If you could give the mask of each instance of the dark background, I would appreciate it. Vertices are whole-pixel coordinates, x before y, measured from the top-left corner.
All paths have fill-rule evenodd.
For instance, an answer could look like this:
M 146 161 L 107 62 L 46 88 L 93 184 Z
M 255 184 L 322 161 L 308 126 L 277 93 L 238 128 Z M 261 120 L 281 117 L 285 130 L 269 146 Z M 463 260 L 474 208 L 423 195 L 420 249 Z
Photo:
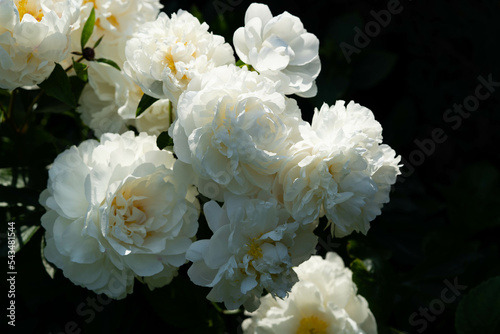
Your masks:
M 500 90 L 499 39 L 500 1 L 447 1 L 401 0 L 389 23 L 361 46 L 357 31 L 375 26 L 374 14 L 387 9 L 389 1 L 346 1 L 275 1 L 267 3 L 275 16 L 285 11 L 300 17 L 306 29 L 319 37 L 322 71 L 317 81 L 319 92 L 314 99 L 298 99 L 305 119 L 310 120 L 313 110 L 324 102 L 330 105 L 339 99 L 356 102 L 372 110 L 384 130 L 384 141 L 404 158 L 403 174 L 393 188 L 391 199 L 366 236 L 356 235 L 335 241 L 322 233 L 318 253 L 337 251 L 354 272 L 354 279 L 376 317 L 380 333 L 414 332 L 419 333 L 454 333 L 457 327 L 462 333 L 494 333 L 500 331 L 500 290 L 498 279 L 487 281 L 500 275 L 498 240 L 500 235 L 500 180 L 498 159 Z M 54 280 L 46 274 L 39 256 L 41 229 L 16 257 L 18 268 L 16 301 L 17 305 L 16 329 L 24 333 L 77 333 L 80 328 L 83 333 L 214 332 L 236 333 L 243 314 L 225 315 L 203 299 L 208 290 L 177 280 L 167 287 L 150 293 L 138 283 L 127 300 L 109 302 L 84 289 L 74 286 L 57 271 Z M 32 173 L 30 183 L 22 193 L 1 187 L 0 197 L 14 206 L 19 196 L 38 208 L 32 213 L 14 212 L 17 224 L 37 225 L 43 212 L 37 204 L 37 196 L 46 186 L 46 174 L 35 175 L 69 144 L 79 144 L 83 133 L 70 133 L 68 129 L 82 126 L 72 115 L 58 114 L 50 118 L 46 126 L 51 131 L 52 145 L 37 146 L 37 136 L 48 136 L 34 130 L 16 139 L 18 146 L 2 140 L 1 167 L 16 165 Z M 218 1 L 165 1 L 164 11 L 168 14 L 181 8 L 196 14 L 209 24 L 211 31 L 224 36 L 231 44 L 233 31 L 242 25 L 248 1 L 222 0 Z M 479 77 L 498 83 L 491 94 L 464 116 L 453 112 L 454 106 L 473 101 L 480 81 Z M 453 282 L 462 286 L 453 301 L 445 302 L 442 292 Z M 341 42 L 357 48 L 348 62 L 340 47 Z M 39 151 L 44 152 L 43 158 L 36 158 Z M 20 148 L 24 150 L 23 154 L 13 153 Z M 184 267 L 179 276 L 186 277 Z M 475 322 L 484 328 L 472 327 Z

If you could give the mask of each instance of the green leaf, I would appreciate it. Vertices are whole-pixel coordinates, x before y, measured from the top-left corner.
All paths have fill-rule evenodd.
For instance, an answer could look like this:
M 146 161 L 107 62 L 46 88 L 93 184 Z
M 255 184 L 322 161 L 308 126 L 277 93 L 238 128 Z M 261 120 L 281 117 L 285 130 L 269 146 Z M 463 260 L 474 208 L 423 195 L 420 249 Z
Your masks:
M 46 94 L 57 99 L 62 102 L 72 107 L 76 107 L 76 101 L 71 89 L 71 84 L 66 72 L 65 73 L 64 69 L 57 63 L 54 69 L 50 76 L 46 80 L 39 84 L 40 87 L 45 90 Z
M 366 298 L 374 315 L 378 322 L 384 322 L 389 318 L 391 311 L 393 293 L 393 282 L 392 280 L 394 276 L 388 264 L 388 260 L 391 255 L 388 251 L 376 248 L 368 244 L 366 237 L 361 240 L 348 240 L 347 249 L 348 254 L 353 260 L 350 264 L 350 268 L 353 273 L 353 282 L 357 285 L 359 294 Z
M 49 105 L 49 106 L 38 109 L 35 110 L 36 113 L 44 113 L 59 114 L 63 114 L 69 111 L 69 109 L 67 105 L 65 104 L 56 104 L 54 105 Z
M 81 79 L 82 81 L 87 82 L 88 80 L 88 65 L 85 64 L 80 62 L 76 62 L 73 58 L 73 67 L 76 73 L 77 77 Z
M 204 22 L 203 14 L 196 5 L 192 5 L 190 10 L 189 12 L 194 16 L 202 23 Z
M 41 255 L 42 263 L 48 275 L 53 279 L 56 271 L 56 268 L 47 261 L 44 254 L 45 242 L 45 236 L 42 236 L 41 245 Z
M 81 49 L 83 50 L 85 47 L 93 32 L 94 27 L 95 23 L 95 11 L 93 7 L 91 11 L 91 12 L 83 28 L 81 38 Z
M 76 101 L 79 101 L 81 94 L 87 82 L 83 81 L 79 78 L 76 76 L 72 76 L 69 78 L 70 80 L 72 92 L 74 96 Z
M 118 64 L 113 61 L 109 59 L 103 58 L 99 58 L 95 59 L 96 62 L 105 63 L 115 68 L 119 71 L 121 71 L 121 70 Z
M 140 116 L 140 115 L 154 103 L 159 100 L 159 99 L 152 97 L 148 95 L 144 94 L 141 99 L 139 103 L 138 107 L 136 111 L 136 117 Z
M 163 131 L 157 138 L 157 145 L 159 149 L 163 149 L 169 146 L 173 146 L 174 144 L 173 139 L 169 136 L 168 131 Z
M 96 42 L 93 47 L 94 49 L 98 47 L 98 45 L 102 42 L 104 35 L 100 37 Z
M 477 333 L 488 334 L 500 333 L 500 275 L 483 282 L 468 292 L 460 302 L 457 309 L 455 317 L 455 327 L 458 334 L 473 334 Z
M 22 249 L 29 241 L 38 230 L 41 226 L 28 226 L 24 225 L 19 228 L 18 234 L 17 232 L 16 237 L 16 244 L 15 251 L 16 253 Z

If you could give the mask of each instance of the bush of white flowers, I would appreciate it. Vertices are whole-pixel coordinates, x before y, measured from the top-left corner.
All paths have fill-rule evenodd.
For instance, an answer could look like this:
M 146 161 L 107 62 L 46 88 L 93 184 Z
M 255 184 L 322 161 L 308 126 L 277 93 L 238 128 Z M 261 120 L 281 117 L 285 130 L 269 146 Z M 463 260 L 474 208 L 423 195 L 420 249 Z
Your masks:
M 340 257 L 330 252 L 324 261 L 315 255 L 319 234 L 344 238 L 357 231 L 365 235 L 380 212 L 400 171 L 400 158 L 382 139 L 382 128 L 370 110 L 354 102 L 341 101 L 315 109 L 312 123 L 305 122 L 293 93 L 305 99 L 317 95 L 316 79 L 321 69 L 318 38 L 306 30 L 299 17 L 286 12 L 274 17 L 266 4 L 250 4 L 241 27 L 234 31 L 233 47 L 188 11 L 165 14 L 159 1 L 0 0 L 0 88 L 10 90 L 34 89 L 72 107 L 90 131 L 87 140 L 65 149 L 48 168 L 48 182 L 38 201 L 47 210 L 40 221 L 45 233 L 44 258 L 75 284 L 114 299 L 123 299 L 134 292 L 139 281 L 152 289 L 162 289 L 176 279 L 190 280 L 192 285 L 206 287 L 206 298 L 215 304 L 222 303 L 228 310 L 245 309 L 251 317 L 242 324 L 246 333 L 331 333 L 336 332 L 376 333 L 376 323 L 366 300 L 359 295 Z M 67 87 L 82 87 L 76 97 Z M 189 268 L 186 275 L 177 277 L 180 267 Z M 317 229 L 322 221 L 329 230 Z M 38 107 L 35 99 L 30 111 Z

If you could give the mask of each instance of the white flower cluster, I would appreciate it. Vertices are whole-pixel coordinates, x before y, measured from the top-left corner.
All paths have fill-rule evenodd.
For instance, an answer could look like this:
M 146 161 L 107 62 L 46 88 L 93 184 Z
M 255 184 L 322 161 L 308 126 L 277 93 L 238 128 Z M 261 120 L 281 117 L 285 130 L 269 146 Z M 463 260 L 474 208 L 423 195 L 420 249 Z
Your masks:
M 71 26 L 78 18 L 78 0 L 0 0 L 0 88 L 7 89 L 12 89 L 23 86 L 32 86 L 40 83 L 49 77 L 54 68 L 56 63 L 62 62 L 67 56 L 70 51 L 70 40 Z
M 211 288 L 207 298 L 233 309 L 242 305 L 251 312 L 259 307 L 263 292 L 269 293 L 265 300 L 280 309 L 273 314 L 273 321 L 262 320 L 246 327 L 281 329 L 327 326 L 330 330 L 370 331 L 372 318 L 364 299 L 356 297 L 349 274 L 332 254 L 326 260 L 333 265 L 327 278 L 336 282 L 336 291 L 326 291 L 298 269 L 298 278 L 293 269 L 314 254 L 317 241 L 314 230 L 323 216 L 336 236 L 346 236 L 355 231 L 366 234 L 372 221 L 389 200 L 389 190 L 399 172 L 399 159 L 390 147 L 382 143 L 382 128 L 370 110 L 353 102 L 337 101 L 332 107 L 325 104 L 315 112 L 311 125 L 303 120 L 297 102 L 290 94 L 308 97 L 316 95 L 316 79 L 321 69 L 318 38 L 306 31 L 299 18 L 286 12 L 274 17 L 266 5 L 253 3 L 247 10 L 244 26 L 234 32 L 234 46 L 239 60 L 236 64 L 232 47 L 191 14 L 182 10 L 172 14 L 159 13 L 159 1 L 115 0 L 82 1 L 78 22 L 69 13 L 78 13 L 68 0 L 55 7 L 64 13 L 56 16 L 42 3 L 40 13 L 25 8 L 39 5 L 28 1 L 7 2 L 0 0 L 1 8 L 8 7 L 12 14 L 8 21 L 2 20 L 0 40 L 0 64 L 7 64 L 20 49 L 19 34 L 22 24 L 47 24 L 60 20 L 55 26 L 64 27 L 64 43 L 53 62 L 65 59 L 69 40 L 79 40 L 82 25 L 92 6 L 96 14 L 96 33 L 91 42 L 103 35 L 103 57 L 114 58 L 122 70 L 101 62 L 88 62 L 88 83 L 81 94 L 78 109 L 82 119 L 102 140 L 89 140 L 62 153 L 50 169 L 48 187 L 39 200 L 48 210 L 41 221 L 46 231 L 46 257 L 75 283 L 119 299 L 132 291 L 134 277 L 154 288 L 168 284 L 186 261 L 192 262 L 188 274 L 193 283 Z M 27 64 L 39 58 L 42 42 L 28 52 L 22 67 L 8 66 L 10 88 L 39 83 L 47 75 L 37 70 L 37 78 L 28 82 Z M 204 200 L 203 212 L 212 233 L 211 237 L 193 242 L 197 234 L 199 212 L 198 191 Z M 173 142 L 173 152 L 156 148 L 156 137 L 167 131 Z M 307 320 L 286 320 L 297 311 L 302 298 L 308 298 Z M 158 100 L 137 118 L 136 109 L 144 93 Z M 294 284 L 302 275 L 305 281 L 296 289 Z M 289 302 L 269 298 L 284 298 L 291 292 Z M 127 130 L 132 126 L 139 131 L 138 136 Z
M 335 253 L 329 251 L 324 259 L 319 256 L 313 256 L 295 269 L 300 281 L 294 285 L 289 295 L 283 299 L 277 299 L 268 294 L 261 298 L 262 302 L 261 306 L 253 313 L 246 313 L 251 317 L 244 320 L 242 324 L 243 332 L 247 334 L 274 333 L 323 333 L 327 334 L 340 333 L 373 334 L 377 333 L 377 326 L 373 315 L 368 306 L 366 299 L 362 296 L 357 294 L 357 288 L 352 279 L 352 273 L 350 269 L 344 267 L 343 259 Z
M 210 228 L 214 234 L 210 240 L 198 240 L 190 248 L 186 257 L 193 262 L 188 273 L 192 281 L 196 284 L 213 288 L 206 298 L 218 302 L 224 302 L 227 309 L 235 309 L 242 305 L 248 310 L 255 310 L 260 304 L 259 299 L 265 289 L 275 296 L 284 298 L 298 278 L 291 268 L 299 264 L 309 257 L 317 243 L 317 239 L 310 228 L 304 228 L 298 221 L 293 221 L 288 213 L 272 198 L 254 198 L 226 195 L 222 208 L 212 200 L 204 205 L 204 212 Z
M 41 194 L 40 201 L 47 211 L 42 218 L 42 225 L 46 230 L 46 242 L 45 255 L 47 259 L 63 270 L 64 275 L 77 284 L 117 299 L 123 298 L 132 291 L 135 277 L 141 279 L 151 287 L 159 287 L 169 283 L 177 273 L 177 268 L 186 262 L 185 255 L 198 229 L 199 206 L 196 189 L 190 185 L 184 164 L 174 158 L 172 153 L 165 150 L 159 150 L 156 145 L 156 138 L 142 133 L 137 137 L 130 131 L 122 135 L 104 134 L 99 141 L 88 140 L 63 152 L 57 157 L 49 171 L 48 188 Z
M 162 6 L 158 0 L 83 0 L 80 10 L 79 18 L 75 24 L 71 34 L 71 43 L 72 51 L 76 51 L 80 49 L 80 39 L 85 21 L 89 16 L 91 9 L 94 8 L 95 12 L 95 22 L 94 31 L 90 38 L 88 45 L 93 46 L 99 38 L 103 37 L 102 41 L 96 49 L 96 57 L 111 59 L 121 67 L 125 61 L 125 44 L 139 28 L 143 24 L 155 20 Z

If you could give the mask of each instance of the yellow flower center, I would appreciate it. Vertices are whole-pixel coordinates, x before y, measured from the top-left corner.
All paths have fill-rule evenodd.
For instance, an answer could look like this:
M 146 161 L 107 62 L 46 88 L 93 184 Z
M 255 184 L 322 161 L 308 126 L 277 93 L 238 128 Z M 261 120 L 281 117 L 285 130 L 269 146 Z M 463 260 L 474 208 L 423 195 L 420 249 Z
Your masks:
M 16 5 L 19 13 L 20 19 L 21 22 L 25 14 L 29 14 L 34 17 L 37 21 L 41 21 L 43 17 L 44 16 L 42 11 L 39 7 L 38 1 L 34 1 L 34 2 L 27 0 L 20 0 L 19 2 L 18 0 Z
M 296 333 L 299 334 L 326 334 L 327 332 L 328 324 L 324 321 L 317 317 L 313 315 L 314 316 L 306 317 L 301 319 L 299 327 Z
M 97 9 L 97 3 L 96 5 L 95 0 L 83 0 L 82 6 L 83 5 L 84 5 L 88 3 L 92 3 L 94 4 L 94 8 Z
M 132 238 L 132 235 L 143 239 L 148 236 L 148 232 L 143 225 L 147 219 L 146 209 L 144 207 L 145 203 L 143 202 L 145 198 L 141 196 L 134 196 L 133 190 L 126 186 L 124 190 L 123 188 L 113 199 L 111 205 L 111 213 L 109 223 L 109 229 L 112 234 L 126 235 L 128 237 Z
M 106 20 L 112 25 L 116 28 L 119 28 L 120 26 L 118 21 L 114 15 L 112 15 L 106 18 Z M 95 22 L 95 26 L 96 26 L 99 28 L 104 30 L 104 29 L 101 24 L 101 19 L 99 18 L 97 18 Z
M 335 173 L 333 164 L 332 166 L 331 164 L 328 169 L 330 174 L 332 175 L 333 178 L 335 174 Z
M 113 15 L 110 16 L 106 18 L 114 27 L 119 27 L 119 23 L 115 16 Z
M 249 248 L 248 255 L 252 256 L 254 260 L 262 258 L 263 254 L 262 255 L 262 250 L 259 245 L 256 241 L 259 238 L 253 238 L 250 244 L 249 243 Z
M 176 67 L 175 66 L 175 62 L 171 53 L 169 52 L 167 52 L 167 53 L 165 56 L 166 65 L 171 71 L 174 75 L 177 73 Z

